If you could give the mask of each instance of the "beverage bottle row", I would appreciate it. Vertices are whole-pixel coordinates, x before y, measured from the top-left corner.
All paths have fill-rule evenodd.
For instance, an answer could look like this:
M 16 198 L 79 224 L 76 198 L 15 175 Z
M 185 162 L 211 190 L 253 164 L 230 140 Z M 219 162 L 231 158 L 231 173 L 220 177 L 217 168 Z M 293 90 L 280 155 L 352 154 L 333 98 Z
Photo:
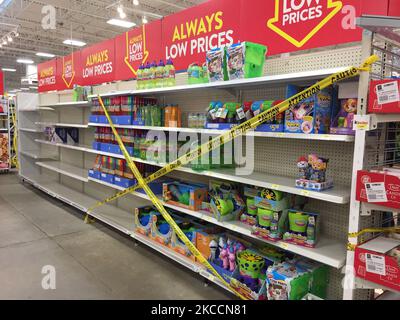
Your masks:
M 139 68 L 137 72 L 137 89 L 140 90 L 157 88 L 170 87 L 176 85 L 175 74 L 175 68 L 173 64 L 172 60 L 168 60 L 166 65 L 162 59 L 158 64 L 154 61 L 153 63 L 147 62 L 147 64 L 142 64 Z

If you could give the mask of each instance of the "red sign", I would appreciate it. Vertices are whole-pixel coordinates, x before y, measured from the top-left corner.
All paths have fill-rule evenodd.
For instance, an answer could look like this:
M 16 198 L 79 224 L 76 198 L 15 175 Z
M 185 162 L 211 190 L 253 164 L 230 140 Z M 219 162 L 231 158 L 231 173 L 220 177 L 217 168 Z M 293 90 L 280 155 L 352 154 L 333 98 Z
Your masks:
M 72 89 L 74 85 L 81 83 L 81 52 L 74 52 L 73 54 L 57 59 L 57 90 L 65 90 Z
M 162 33 L 161 26 L 161 19 L 150 24 L 143 25 L 142 27 L 133 29 L 120 36 L 115 39 L 116 68 L 117 80 L 126 80 L 136 78 L 136 72 L 142 63 L 157 61 L 163 58 L 161 54 L 161 37 Z
M 368 107 L 368 112 L 373 113 L 400 113 L 400 80 L 394 79 L 389 79 L 385 80 L 375 80 L 371 81 L 370 85 Z
M 165 60 L 172 59 L 177 70 L 186 70 L 190 64 L 194 62 L 203 63 L 205 60 L 205 53 L 211 49 L 226 45 L 230 45 L 241 40 L 245 40 L 240 38 L 240 7 L 241 1 L 221 0 L 216 0 L 207 2 L 198 6 L 180 12 L 167 17 L 163 19 L 162 27 L 163 37 L 162 45 L 163 55 Z M 255 10 L 254 6 L 247 0 L 247 10 Z M 245 24 L 242 28 L 247 26 Z M 264 3 L 263 7 L 266 7 Z
M 56 83 L 57 85 L 56 77 L 57 79 L 57 61 L 58 60 L 54 59 L 38 65 L 38 91 L 41 92 L 51 91 L 56 90 L 58 89 Z
M 0 70 L 0 96 L 3 96 L 4 94 L 4 75 L 3 71 Z
M 389 7 L 388 16 L 396 17 L 400 17 L 400 1 L 398 0 L 389 0 Z
M 81 52 L 81 60 L 80 75 L 82 78 L 81 85 L 92 85 L 99 84 L 107 82 L 111 82 L 115 80 L 115 43 L 114 39 L 111 39 L 87 48 L 83 49 Z
M 360 13 L 360 0 L 344 0 L 340 1 L 332 0 L 268 0 L 271 4 L 265 6 L 265 0 L 252 0 L 253 4 L 252 7 L 256 7 L 263 8 L 263 10 L 246 10 L 247 5 L 246 1 L 242 1 L 242 8 L 241 25 L 247 26 L 242 28 L 241 39 L 248 41 L 264 44 L 268 46 L 268 55 L 272 55 L 333 45 L 343 43 L 360 41 L 362 33 L 355 25 L 355 19 Z

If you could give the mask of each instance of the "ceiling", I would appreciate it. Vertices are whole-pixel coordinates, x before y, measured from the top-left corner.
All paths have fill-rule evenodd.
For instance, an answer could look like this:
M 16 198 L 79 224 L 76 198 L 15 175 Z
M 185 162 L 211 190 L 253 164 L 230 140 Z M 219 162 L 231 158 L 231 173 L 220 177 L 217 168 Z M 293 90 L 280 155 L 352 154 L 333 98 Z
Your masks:
M 93 0 L 71 0 L 67 1 L 61 0 L 38 1 L 34 0 L 2 0 L 0 6 L 0 38 L 18 26 L 19 37 L 14 38 L 13 42 L 0 48 L 0 67 L 16 68 L 17 72 L 5 72 L 5 82 L 6 90 L 17 89 L 21 87 L 21 77 L 26 76 L 26 66 L 15 61 L 19 58 L 28 58 L 40 64 L 48 59 L 37 57 L 34 53 L 39 52 L 51 53 L 61 57 L 68 54 L 74 49 L 63 44 L 64 40 L 71 38 L 84 41 L 89 45 L 111 38 L 123 33 L 126 29 L 109 25 L 105 22 L 111 18 L 118 18 L 117 6 L 121 4 L 124 8 L 128 20 L 134 22 L 138 25 L 142 25 L 142 17 L 146 16 L 148 22 L 160 18 L 196 5 L 206 1 L 204 0 L 139 0 L 139 5 L 134 5 L 132 0 L 109 1 Z M 56 11 L 56 30 L 43 30 L 42 25 L 42 20 L 45 15 L 41 13 L 44 6 L 52 5 Z

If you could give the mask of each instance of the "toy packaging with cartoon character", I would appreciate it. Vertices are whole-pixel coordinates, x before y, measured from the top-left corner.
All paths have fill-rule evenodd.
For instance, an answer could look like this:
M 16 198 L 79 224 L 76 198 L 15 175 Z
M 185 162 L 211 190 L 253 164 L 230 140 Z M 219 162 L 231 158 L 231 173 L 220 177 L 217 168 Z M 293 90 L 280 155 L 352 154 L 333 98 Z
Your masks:
M 349 99 L 344 99 L 340 100 L 340 109 L 338 114 L 333 118 L 330 130 L 330 134 L 347 135 L 355 135 L 355 131 L 353 128 L 353 121 L 354 117 L 357 113 L 357 107 L 358 99 L 354 98 Z
M 215 48 L 215 49 L 208 51 L 206 55 L 206 60 L 208 73 L 210 82 L 224 81 L 228 80 L 227 70 L 226 65 L 226 61 L 225 48 Z
M 312 154 L 307 157 L 303 156 L 298 159 L 297 166 L 299 171 L 298 178 L 296 181 L 296 187 L 299 188 L 314 191 L 323 191 L 333 187 L 333 180 L 326 177 L 326 173 L 329 159 L 323 158 L 318 156 L 314 154 Z
M 292 133 L 317 134 L 326 134 L 330 132 L 330 129 L 332 113 L 338 108 L 337 99 L 337 91 L 334 87 L 329 87 L 293 106 L 288 109 L 285 114 L 285 132 Z M 291 97 L 304 89 L 293 85 L 288 85 L 287 90 L 287 98 Z

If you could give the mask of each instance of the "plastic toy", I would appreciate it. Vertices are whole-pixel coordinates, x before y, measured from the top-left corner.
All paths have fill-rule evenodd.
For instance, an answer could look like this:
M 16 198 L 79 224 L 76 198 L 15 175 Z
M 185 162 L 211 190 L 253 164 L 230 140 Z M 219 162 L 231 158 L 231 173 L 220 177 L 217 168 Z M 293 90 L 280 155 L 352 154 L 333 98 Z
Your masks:
M 228 78 L 226 66 L 226 60 L 225 49 L 223 48 L 216 48 L 212 50 L 207 52 L 206 56 L 206 60 L 209 79 L 210 82 L 212 82 L 228 80 Z
M 262 198 L 274 201 L 279 201 L 283 199 L 284 195 L 281 191 L 278 191 L 270 189 L 264 188 L 261 192 L 261 196 Z
M 210 256 L 207 258 L 211 261 L 215 261 L 216 257 L 216 255 L 218 248 L 218 243 L 214 240 L 212 240 L 209 245 L 210 251 Z
M 235 270 L 236 266 L 236 253 L 235 248 L 236 247 L 230 246 L 228 255 L 229 265 L 229 271 L 232 272 Z
M 283 241 L 307 247 L 315 247 L 317 240 L 317 229 L 318 215 L 314 213 L 309 213 L 301 211 L 289 210 L 287 214 L 286 218 L 288 222 L 288 229 L 283 235 Z
M 257 213 L 258 219 L 258 225 L 264 228 L 270 228 L 274 213 L 274 211 L 259 208 Z
M 264 258 L 248 250 L 240 252 L 237 256 L 238 266 L 239 267 L 240 277 L 239 281 L 245 284 L 253 291 L 258 291 L 260 273 L 263 268 L 265 264 Z
M 189 205 L 190 197 L 189 193 L 187 192 L 181 193 L 178 188 L 174 185 L 170 185 L 169 190 L 174 197 L 181 203 L 188 206 Z
M 357 113 L 358 99 L 354 98 L 350 99 L 345 99 L 340 102 L 341 107 L 338 114 L 333 118 L 330 131 L 333 134 L 340 134 L 353 135 L 356 133 L 353 129 L 353 123 L 354 117 Z
M 263 76 L 263 72 L 265 60 L 265 56 L 267 51 L 266 47 L 262 45 L 249 42 L 244 42 L 242 43 L 234 44 L 226 48 L 226 55 L 229 78 L 230 80 L 246 78 L 251 78 Z
M 308 155 L 308 159 L 304 156 L 300 157 L 297 164 L 299 171 L 298 179 L 296 181 L 296 186 L 300 188 L 307 189 L 315 191 L 322 191 L 331 188 L 333 185 L 333 180 L 327 179 L 326 174 L 329 159 L 322 158 L 314 154 Z
M 203 201 L 206 201 L 207 193 L 207 186 L 200 184 L 188 184 L 181 182 L 167 182 L 163 184 L 163 197 L 164 201 L 187 209 L 195 211 L 199 211 L 201 209 Z
M 325 89 L 313 96 L 304 100 L 300 103 L 288 109 L 285 114 L 285 132 L 294 133 L 316 134 L 329 133 L 330 129 L 332 114 L 337 112 L 338 107 L 336 103 L 337 97 L 337 90 L 331 87 L 332 88 Z M 292 85 L 289 85 L 287 89 L 287 97 L 291 97 L 301 91 L 303 89 Z

